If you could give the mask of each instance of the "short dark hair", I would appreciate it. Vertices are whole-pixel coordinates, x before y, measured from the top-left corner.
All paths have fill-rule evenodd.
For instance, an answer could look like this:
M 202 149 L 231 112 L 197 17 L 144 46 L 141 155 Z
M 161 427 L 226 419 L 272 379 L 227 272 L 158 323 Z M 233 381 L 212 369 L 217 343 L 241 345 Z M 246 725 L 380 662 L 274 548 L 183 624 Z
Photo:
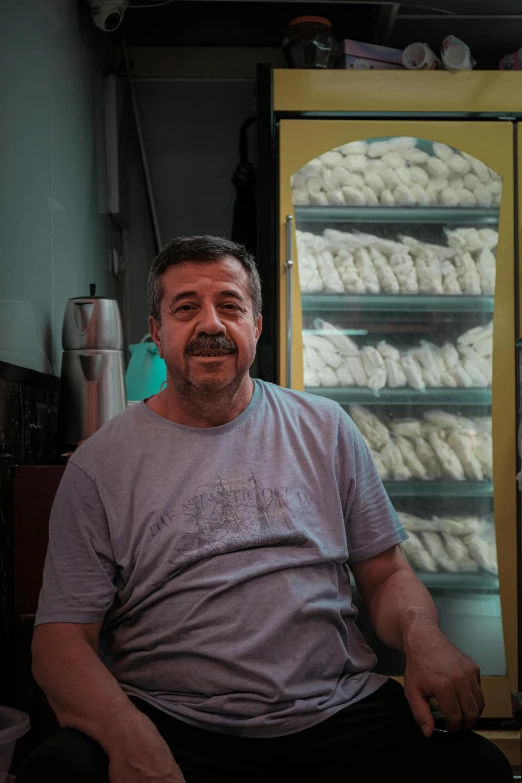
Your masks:
M 160 252 L 152 262 L 149 272 L 148 281 L 148 305 L 149 313 L 158 323 L 160 319 L 160 308 L 163 292 L 162 277 L 167 268 L 188 262 L 208 262 L 220 260 L 229 255 L 239 261 L 246 270 L 249 278 L 249 291 L 253 304 L 253 313 L 255 320 L 261 314 L 262 304 L 262 296 L 260 276 L 254 258 L 243 245 L 231 241 L 224 238 L 205 235 L 203 236 L 177 237 L 167 244 Z

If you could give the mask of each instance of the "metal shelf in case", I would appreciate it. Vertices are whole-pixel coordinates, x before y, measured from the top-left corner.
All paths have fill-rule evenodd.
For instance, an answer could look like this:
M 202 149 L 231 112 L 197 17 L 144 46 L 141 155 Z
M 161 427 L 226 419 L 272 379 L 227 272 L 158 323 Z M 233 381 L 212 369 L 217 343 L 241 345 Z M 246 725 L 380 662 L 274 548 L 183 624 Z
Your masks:
M 448 405 L 467 406 L 491 406 L 492 393 L 490 388 L 429 388 L 424 391 L 418 391 L 408 387 L 397 389 L 390 389 L 386 388 L 377 393 L 368 388 L 356 387 L 306 387 L 305 391 L 314 395 L 326 397 L 335 401 L 342 405 L 356 404 L 367 405 L 381 405 L 436 406 Z
M 488 296 L 442 295 L 438 296 L 422 295 L 380 295 L 318 294 L 303 294 L 301 300 L 303 313 L 310 313 L 317 314 L 327 312 L 335 312 L 344 313 L 348 311 L 390 313 L 388 312 L 428 313 L 494 313 L 494 297 Z
M 493 483 L 489 481 L 462 481 L 440 480 L 430 481 L 411 480 L 407 481 L 387 481 L 383 483 L 389 498 L 429 498 L 433 497 L 470 498 L 491 498 L 493 494 Z
M 499 208 L 456 208 L 434 207 L 386 207 L 378 206 L 354 207 L 332 206 L 321 207 L 307 206 L 299 206 L 294 209 L 296 222 L 299 228 L 302 223 L 358 223 L 362 222 L 373 223 L 398 223 L 402 224 L 413 223 L 448 224 L 470 224 L 483 226 L 498 225 L 499 219 Z

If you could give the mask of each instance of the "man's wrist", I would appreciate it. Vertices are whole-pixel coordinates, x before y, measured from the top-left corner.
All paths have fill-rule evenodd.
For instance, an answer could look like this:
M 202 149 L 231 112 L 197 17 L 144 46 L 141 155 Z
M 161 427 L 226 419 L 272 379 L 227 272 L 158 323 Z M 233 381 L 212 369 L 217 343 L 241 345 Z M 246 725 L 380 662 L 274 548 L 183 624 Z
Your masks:
M 418 648 L 427 644 L 432 644 L 436 638 L 443 635 L 436 618 L 424 609 L 411 608 L 407 610 L 401 624 L 401 631 L 403 649 L 406 655 L 414 648 Z

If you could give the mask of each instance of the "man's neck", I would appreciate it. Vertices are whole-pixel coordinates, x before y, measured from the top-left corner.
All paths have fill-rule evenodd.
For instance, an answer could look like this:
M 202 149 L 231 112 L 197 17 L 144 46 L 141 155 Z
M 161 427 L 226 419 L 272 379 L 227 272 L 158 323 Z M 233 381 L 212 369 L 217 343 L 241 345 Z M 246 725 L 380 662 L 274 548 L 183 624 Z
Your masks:
M 157 414 L 173 422 L 187 426 L 205 428 L 217 427 L 228 423 L 238 417 L 246 408 L 251 401 L 254 389 L 254 383 L 248 374 L 237 390 L 224 389 L 217 392 L 192 389 L 190 394 L 180 394 L 169 377 L 166 389 L 146 401 L 147 406 Z

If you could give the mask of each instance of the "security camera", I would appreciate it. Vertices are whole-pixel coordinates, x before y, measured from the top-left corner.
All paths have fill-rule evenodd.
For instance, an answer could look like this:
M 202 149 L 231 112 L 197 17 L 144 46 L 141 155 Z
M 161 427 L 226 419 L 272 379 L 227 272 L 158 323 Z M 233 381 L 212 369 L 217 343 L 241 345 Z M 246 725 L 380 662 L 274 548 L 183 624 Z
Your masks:
M 123 19 L 124 14 L 128 6 L 128 0 L 88 0 L 94 24 L 100 29 L 105 32 L 111 32 L 117 29 L 120 25 Z

